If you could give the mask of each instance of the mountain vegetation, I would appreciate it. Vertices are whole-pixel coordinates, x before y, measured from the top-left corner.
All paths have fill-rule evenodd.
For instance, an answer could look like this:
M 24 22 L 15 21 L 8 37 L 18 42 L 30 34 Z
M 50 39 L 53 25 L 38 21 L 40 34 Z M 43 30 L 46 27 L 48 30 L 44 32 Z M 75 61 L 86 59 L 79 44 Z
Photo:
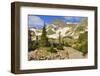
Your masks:
M 72 55 L 73 54 L 74 56 L 75 54 L 75 58 L 84 58 L 88 53 L 88 34 L 87 27 L 88 23 L 87 22 L 87 18 L 85 18 L 80 22 L 82 23 L 76 24 L 72 24 L 68 25 L 61 20 L 56 19 L 58 20 L 53 21 L 53 23 L 49 25 L 44 25 L 42 29 L 33 29 L 33 31 L 28 30 L 28 46 L 29 56 L 29 60 L 44 60 L 48 59 L 46 60 L 57 59 L 64 59 L 68 58 L 66 59 L 72 58 Z M 70 51 L 71 52 L 73 53 L 71 54 Z M 32 35 L 34 34 L 35 36 Z

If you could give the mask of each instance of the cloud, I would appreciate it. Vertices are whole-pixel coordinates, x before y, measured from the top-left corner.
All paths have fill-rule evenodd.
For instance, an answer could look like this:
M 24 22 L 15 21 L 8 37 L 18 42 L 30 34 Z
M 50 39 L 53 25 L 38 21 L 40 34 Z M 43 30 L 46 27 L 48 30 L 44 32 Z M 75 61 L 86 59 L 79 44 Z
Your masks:
M 30 15 L 29 17 L 28 15 L 28 20 L 29 22 L 28 23 L 29 27 L 40 28 L 42 28 L 44 26 L 44 22 L 40 17 L 36 16 L 34 16 Z
M 66 20 L 66 22 L 79 23 L 82 19 L 84 17 L 74 17 L 70 16 L 68 17 L 64 17 Z

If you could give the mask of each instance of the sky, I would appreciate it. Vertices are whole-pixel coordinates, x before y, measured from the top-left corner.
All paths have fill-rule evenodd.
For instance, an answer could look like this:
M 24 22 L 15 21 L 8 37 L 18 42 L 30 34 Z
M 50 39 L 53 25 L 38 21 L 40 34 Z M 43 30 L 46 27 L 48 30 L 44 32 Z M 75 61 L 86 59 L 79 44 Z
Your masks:
M 55 20 L 61 20 L 65 23 L 68 23 L 66 22 L 71 23 L 80 23 L 81 21 L 84 17 L 80 17 L 68 16 L 54 16 L 40 15 L 28 15 L 28 25 L 29 27 L 33 27 L 37 29 L 42 28 L 44 26 L 44 22 L 46 25 L 51 24 L 53 24 L 51 23 Z

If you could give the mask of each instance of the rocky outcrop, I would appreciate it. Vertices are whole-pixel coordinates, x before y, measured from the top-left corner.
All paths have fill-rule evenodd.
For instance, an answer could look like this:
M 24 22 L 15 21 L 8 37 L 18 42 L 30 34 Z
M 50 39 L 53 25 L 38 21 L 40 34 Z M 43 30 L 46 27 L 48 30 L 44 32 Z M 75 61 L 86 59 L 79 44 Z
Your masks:
M 87 58 L 87 54 L 86 57 L 82 55 L 82 53 L 70 47 L 64 47 L 64 50 L 58 50 L 57 53 L 51 53 L 46 50 L 47 49 L 43 49 L 39 48 L 41 49 L 37 49 L 34 51 L 32 51 L 28 53 L 28 60 L 49 60 L 62 59 L 78 59 Z

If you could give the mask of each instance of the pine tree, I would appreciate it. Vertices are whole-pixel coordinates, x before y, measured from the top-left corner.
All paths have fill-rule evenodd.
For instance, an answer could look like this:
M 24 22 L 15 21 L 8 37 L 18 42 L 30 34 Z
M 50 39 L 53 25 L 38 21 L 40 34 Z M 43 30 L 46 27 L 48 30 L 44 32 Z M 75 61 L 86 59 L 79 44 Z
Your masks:
M 40 45 L 44 47 L 48 46 L 48 39 L 46 29 L 46 25 L 44 25 L 42 32 L 41 38 L 41 42 Z
M 31 36 L 31 32 L 28 28 L 28 42 L 29 42 L 33 41 L 31 40 L 32 34 Z
M 59 32 L 59 45 L 61 45 L 61 32 Z
M 61 40 L 61 32 L 59 32 L 59 45 L 57 47 L 58 50 L 63 50 L 63 48 Z

